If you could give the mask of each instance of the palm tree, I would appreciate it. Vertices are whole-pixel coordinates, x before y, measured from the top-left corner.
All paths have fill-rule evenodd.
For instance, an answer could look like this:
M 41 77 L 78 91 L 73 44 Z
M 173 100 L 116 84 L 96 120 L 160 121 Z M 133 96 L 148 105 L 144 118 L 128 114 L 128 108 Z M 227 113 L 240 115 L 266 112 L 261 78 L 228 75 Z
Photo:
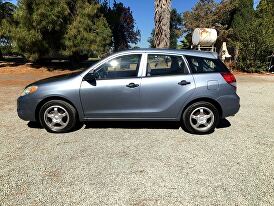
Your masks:
M 169 48 L 170 46 L 170 20 L 171 4 L 171 0 L 155 0 L 155 34 L 154 41 L 156 48 Z
M 0 1 L 0 42 L 3 37 L 1 26 L 2 24 L 2 20 L 7 19 L 5 20 L 9 20 L 11 19 L 14 12 L 16 8 L 17 7 L 13 4 L 9 2 L 4 2 L 1 0 Z M 0 51 L 0 59 L 2 59 L 3 58 L 1 50 Z

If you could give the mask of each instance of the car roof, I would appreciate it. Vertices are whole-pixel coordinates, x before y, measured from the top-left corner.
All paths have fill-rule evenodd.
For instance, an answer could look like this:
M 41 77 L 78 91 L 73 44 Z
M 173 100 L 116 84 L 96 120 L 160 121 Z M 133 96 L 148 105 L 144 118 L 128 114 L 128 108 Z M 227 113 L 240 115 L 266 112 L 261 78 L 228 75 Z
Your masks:
M 200 57 L 207 58 L 211 58 L 216 59 L 218 58 L 218 54 L 215 52 L 206 51 L 192 50 L 188 50 L 170 49 L 157 49 L 150 48 L 146 49 L 133 49 L 120 52 L 118 53 L 151 53 L 155 54 L 159 53 L 164 54 L 172 54 L 183 55 Z

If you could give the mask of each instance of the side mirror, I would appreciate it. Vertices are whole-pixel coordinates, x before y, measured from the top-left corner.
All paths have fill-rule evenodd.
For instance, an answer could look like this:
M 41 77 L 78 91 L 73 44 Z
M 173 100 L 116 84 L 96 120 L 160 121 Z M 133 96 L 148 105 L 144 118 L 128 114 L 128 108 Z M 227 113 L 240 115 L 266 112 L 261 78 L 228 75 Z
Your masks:
M 96 86 L 96 74 L 92 73 L 89 73 L 85 75 L 83 79 L 83 80 L 88 82 L 89 83 L 94 86 Z

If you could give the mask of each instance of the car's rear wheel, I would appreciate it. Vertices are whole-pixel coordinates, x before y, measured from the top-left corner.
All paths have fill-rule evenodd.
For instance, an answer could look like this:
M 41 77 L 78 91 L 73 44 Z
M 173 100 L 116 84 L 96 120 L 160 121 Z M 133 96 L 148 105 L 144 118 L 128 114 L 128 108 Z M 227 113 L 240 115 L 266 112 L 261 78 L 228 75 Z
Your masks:
M 41 108 L 39 114 L 39 119 L 41 123 L 41 124 L 48 132 L 55 133 L 63 133 L 68 132 L 74 129 L 76 125 L 77 121 L 77 113 L 74 107 L 68 103 L 64 101 L 60 100 L 52 100 L 50 101 L 45 103 Z
M 220 117 L 219 113 L 216 107 L 212 104 L 208 102 L 202 102 L 197 102 L 191 105 L 184 111 L 182 119 L 186 130 L 191 133 L 198 134 L 206 134 L 210 133 L 214 131 L 219 121 Z

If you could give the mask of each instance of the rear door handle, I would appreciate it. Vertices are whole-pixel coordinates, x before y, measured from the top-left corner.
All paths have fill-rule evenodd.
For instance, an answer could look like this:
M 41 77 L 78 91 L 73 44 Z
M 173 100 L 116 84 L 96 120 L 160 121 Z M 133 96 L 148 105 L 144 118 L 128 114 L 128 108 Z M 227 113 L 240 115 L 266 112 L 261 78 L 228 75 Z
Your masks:
M 177 84 L 183 86 L 190 84 L 192 83 L 185 80 L 182 80 L 182 81 Z
M 129 88 L 134 88 L 139 87 L 139 85 L 134 83 L 131 83 L 127 85 L 125 86 Z

